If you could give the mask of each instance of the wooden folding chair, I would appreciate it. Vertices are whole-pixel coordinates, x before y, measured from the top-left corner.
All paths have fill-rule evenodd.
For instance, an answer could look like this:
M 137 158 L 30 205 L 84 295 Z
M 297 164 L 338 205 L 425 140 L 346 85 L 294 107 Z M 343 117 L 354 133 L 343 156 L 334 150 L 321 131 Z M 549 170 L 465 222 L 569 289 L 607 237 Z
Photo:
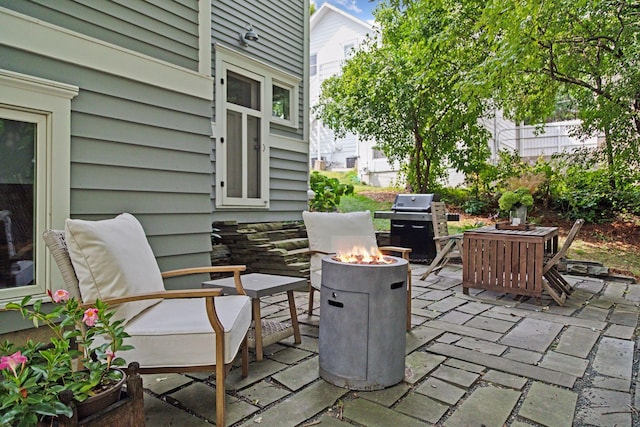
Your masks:
M 431 273 L 438 274 L 441 269 L 452 259 L 461 259 L 462 255 L 462 242 L 463 234 L 449 235 L 447 217 L 445 202 L 432 202 L 431 209 L 432 220 L 434 235 L 433 239 L 436 247 L 436 256 L 425 272 L 421 275 L 420 280 L 425 280 Z
M 550 254 L 545 261 L 543 269 L 543 287 L 559 305 L 563 305 L 566 297 L 572 293 L 573 289 L 565 279 L 559 273 L 556 266 L 561 259 L 565 256 L 574 239 L 584 223 L 584 218 L 576 220 L 560 250 L 554 254 Z

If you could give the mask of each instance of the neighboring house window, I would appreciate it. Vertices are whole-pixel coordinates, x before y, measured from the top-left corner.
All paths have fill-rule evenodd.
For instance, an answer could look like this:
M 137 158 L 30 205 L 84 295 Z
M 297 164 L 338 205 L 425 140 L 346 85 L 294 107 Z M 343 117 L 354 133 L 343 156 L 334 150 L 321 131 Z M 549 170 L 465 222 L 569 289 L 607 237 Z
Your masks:
M 44 297 L 51 280 L 51 270 L 45 249 L 40 237 L 45 229 L 55 225 L 61 227 L 69 213 L 70 99 L 77 95 L 77 87 L 40 79 L 0 69 L 0 90 L 3 95 L 0 101 L 0 304 L 17 300 L 25 296 Z
M 269 183 L 270 127 L 274 124 L 297 128 L 299 122 L 298 95 L 300 80 L 288 74 L 238 53 L 216 45 L 216 93 L 222 95 L 216 98 L 216 180 L 216 191 L 215 198 L 217 207 L 232 207 L 269 208 Z
M 314 76 L 317 75 L 318 70 L 317 61 L 317 54 L 315 53 L 310 55 L 310 76 Z
M 347 59 L 351 58 L 353 56 L 354 50 L 356 46 L 356 42 L 354 41 L 344 44 L 343 47 L 344 58 Z
M 382 150 L 372 149 L 374 159 L 382 159 L 387 157 L 385 155 Z

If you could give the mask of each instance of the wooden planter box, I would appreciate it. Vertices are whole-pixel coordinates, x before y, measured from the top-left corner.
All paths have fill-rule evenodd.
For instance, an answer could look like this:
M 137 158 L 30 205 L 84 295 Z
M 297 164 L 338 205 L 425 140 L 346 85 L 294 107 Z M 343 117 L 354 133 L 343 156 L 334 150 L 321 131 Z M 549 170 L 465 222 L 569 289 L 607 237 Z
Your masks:
M 104 409 L 82 419 L 78 419 L 75 405 L 71 404 L 74 410 L 74 415 L 70 418 L 60 416 L 53 426 L 62 427 L 75 427 L 79 426 L 88 427 L 101 427 L 122 426 L 133 427 L 145 425 L 143 401 L 143 390 L 142 379 L 139 374 L 139 364 L 136 362 L 131 362 L 127 369 L 128 373 L 126 381 L 126 391 L 122 392 L 120 400 Z

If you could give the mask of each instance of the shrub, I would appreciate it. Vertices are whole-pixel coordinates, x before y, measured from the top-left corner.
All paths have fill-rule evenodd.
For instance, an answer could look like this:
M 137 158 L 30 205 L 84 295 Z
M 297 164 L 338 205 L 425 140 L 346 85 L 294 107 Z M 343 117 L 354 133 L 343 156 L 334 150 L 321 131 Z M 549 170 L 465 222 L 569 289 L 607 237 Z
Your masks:
M 337 178 L 330 178 L 314 170 L 310 176 L 310 187 L 314 193 L 314 197 L 309 203 L 310 210 L 314 211 L 327 212 L 336 211 L 342 195 L 348 195 L 353 194 L 354 188 L 352 184 L 341 184 Z

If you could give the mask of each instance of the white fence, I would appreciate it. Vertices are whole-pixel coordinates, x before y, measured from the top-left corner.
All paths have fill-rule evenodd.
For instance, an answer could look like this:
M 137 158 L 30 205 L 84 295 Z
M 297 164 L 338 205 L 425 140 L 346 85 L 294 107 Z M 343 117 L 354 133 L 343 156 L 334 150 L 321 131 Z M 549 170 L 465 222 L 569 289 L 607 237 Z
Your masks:
M 498 150 L 505 149 L 518 152 L 521 157 L 534 158 L 541 156 L 549 156 L 555 153 L 564 152 L 571 152 L 581 148 L 595 148 L 597 145 L 597 137 L 580 138 L 572 135 L 575 128 L 580 125 L 580 121 L 575 120 L 571 121 L 557 122 L 546 124 L 541 131 L 534 126 L 524 126 L 500 129 L 495 136 L 494 156 Z

